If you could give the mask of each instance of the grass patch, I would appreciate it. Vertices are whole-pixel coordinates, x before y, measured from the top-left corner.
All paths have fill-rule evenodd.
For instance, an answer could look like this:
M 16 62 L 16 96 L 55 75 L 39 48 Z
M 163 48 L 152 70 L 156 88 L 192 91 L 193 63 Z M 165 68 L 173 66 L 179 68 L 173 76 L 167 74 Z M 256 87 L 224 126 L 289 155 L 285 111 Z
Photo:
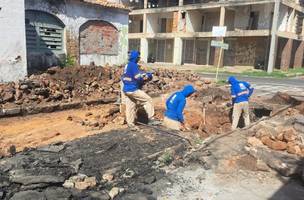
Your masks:
M 266 72 L 268 71 L 249 69 L 251 70 L 245 70 L 239 72 L 234 70 L 232 71 L 227 68 L 220 68 L 219 70 L 219 74 L 224 73 L 224 74 L 233 75 L 242 75 L 254 77 L 264 77 L 283 78 L 300 76 L 304 76 L 304 68 L 290 69 L 287 71 L 275 70 L 271 73 Z M 212 73 L 216 73 L 216 68 L 214 67 L 206 67 L 208 68 L 204 68 L 195 70 L 194 71 L 200 73 L 198 72 Z M 221 81 L 223 80 L 219 80 L 218 83 L 219 84 L 223 84 L 225 83 Z

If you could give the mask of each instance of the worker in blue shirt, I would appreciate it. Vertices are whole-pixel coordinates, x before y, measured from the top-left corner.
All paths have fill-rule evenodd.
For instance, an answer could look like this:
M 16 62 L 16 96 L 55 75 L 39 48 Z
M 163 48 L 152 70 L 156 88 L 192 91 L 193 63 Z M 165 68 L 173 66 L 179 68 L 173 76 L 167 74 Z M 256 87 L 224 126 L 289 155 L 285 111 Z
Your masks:
M 192 95 L 196 91 L 192 85 L 186 85 L 183 90 L 176 92 L 169 97 L 166 102 L 166 108 L 164 120 L 164 126 L 171 129 L 176 130 L 181 130 L 185 128 L 184 125 L 184 120 L 183 111 L 185 107 L 186 103 L 186 98 Z
M 152 121 L 154 116 L 154 107 L 152 102 L 152 98 L 141 89 L 143 85 L 146 81 L 152 80 L 152 73 L 144 72 L 139 69 L 138 63 L 140 59 L 140 53 L 137 51 L 131 51 L 129 54 L 129 63 L 125 66 L 123 75 L 122 76 L 122 90 L 124 94 L 125 98 L 126 112 L 126 119 L 127 123 L 130 128 L 136 128 L 135 124 L 135 120 L 137 107 L 139 105 L 143 106 L 147 114 L 150 121 Z
M 232 76 L 228 78 L 228 81 L 231 86 L 231 92 L 233 108 L 232 121 L 232 130 L 236 130 L 241 114 L 243 113 L 244 120 L 245 122 L 245 126 L 249 126 L 250 124 L 249 108 L 249 104 L 248 101 L 254 90 L 254 88 L 252 88 L 250 84 L 244 81 L 239 81 L 234 77 Z

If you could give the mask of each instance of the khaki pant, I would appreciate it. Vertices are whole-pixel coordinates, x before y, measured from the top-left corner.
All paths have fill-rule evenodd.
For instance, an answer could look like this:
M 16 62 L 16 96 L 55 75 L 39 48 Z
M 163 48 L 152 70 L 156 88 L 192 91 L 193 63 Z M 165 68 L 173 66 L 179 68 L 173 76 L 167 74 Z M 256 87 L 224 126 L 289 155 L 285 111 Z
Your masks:
M 165 117 L 163 123 L 164 126 L 170 129 L 175 130 L 180 130 L 181 128 L 181 123 L 179 121 L 173 120 L 167 117 Z
M 141 90 L 137 90 L 134 92 L 128 92 L 124 93 L 125 95 L 124 102 L 125 100 L 126 110 L 126 120 L 128 125 L 134 125 L 135 121 L 136 114 L 137 110 L 137 105 L 139 105 L 143 106 L 147 114 L 149 119 L 153 118 L 154 114 L 154 108 L 152 100 L 152 98 L 143 91 Z
M 234 130 L 236 129 L 239 122 L 240 117 L 243 112 L 244 122 L 245 120 L 245 126 L 249 126 L 250 124 L 249 107 L 249 106 L 248 102 L 241 102 L 239 103 L 235 103 L 233 107 L 232 121 L 232 130 Z

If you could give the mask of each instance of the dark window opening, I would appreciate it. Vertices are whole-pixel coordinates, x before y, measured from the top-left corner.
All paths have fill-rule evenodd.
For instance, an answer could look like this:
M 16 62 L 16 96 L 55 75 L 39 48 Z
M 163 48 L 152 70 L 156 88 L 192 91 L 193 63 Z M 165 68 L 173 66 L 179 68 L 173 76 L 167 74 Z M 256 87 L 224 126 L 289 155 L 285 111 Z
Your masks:
M 251 30 L 256 30 L 258 29 L 259 13 L 260 12 L 250 12 L 249 24 L 248 29 Z

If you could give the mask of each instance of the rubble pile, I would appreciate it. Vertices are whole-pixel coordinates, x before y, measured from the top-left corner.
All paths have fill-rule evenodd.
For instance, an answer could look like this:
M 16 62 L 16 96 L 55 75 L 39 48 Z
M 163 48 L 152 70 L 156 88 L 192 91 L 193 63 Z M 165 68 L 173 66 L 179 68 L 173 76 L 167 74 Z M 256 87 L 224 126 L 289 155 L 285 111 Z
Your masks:
M 22 200 L 28 199 L 96 199 L 109 200 L 124 196 L 124 199 L 156 199 L 150 187 L 150 185 L 163 176 L 164 172 L 159 168 L 160 164 L 159 157 L 164 157 L 168 162 L 168 152 L 174 152 L 169 155 L 171 160 L 175 156 L 179 156 L 184 153 L 185 148 L 180 148 L 183 144 L 179 138 L 156 133 L 149 129 L 142 129 L 143 134 L 126 129 L 122 131 L 112 131 L 104 134 L 100 134 L 66 143 L 58 143 L 32 149 L 28 149 L 13 156 L 0 159 L 0 199 Z M 178 146 L 178 151 L 172 151 L 174 146 Z M 145 137 L 155 137 L 154 141 Z M 164 152 L 163 155 L 158 152 Z
M 117 97 L 120 92 L 120 79 L 122 72 L 122 67 L 107 67 L 83 66 L 81 67 L 68 67 L 64 68 L 54 67 L 47 70 L 47 72 L 39 75 L 33 75 L 20 81 L 3 84 L 0 84 L 0 104 L 2 108 L 12 107 L 20 105 L 25 106 L 34 106 L 40 104 L 47 104 L 55 102 L 72 102 L 76 100 L 85 100 Z M 190 82 L 198 81 L 200 78 L 196 75 L 188 73 L 170 70 L 154 69 L 154 79 L 143 87 L 150 94 L 159 94 L 177 87 L 177 81 Z
M 273 150 L 281 151 L 285 151 L 291 154 L 294 154 L 299 156 L 304 157 L 304 139 L 303 141 L 304 133 L 304 129 L 301 130 L 301 128 L 304 128 L 304 120 L 300 118 L 296 118 L 294 122 L 294 127 L 292 126 L 288 126 L 284 127 L 280 126 L 275 127 L 269 126 L 260 126 L 260 129 L 256 132 L 255 137 L 260 141 L 256 141 L 250 137 L 249 142 L 250 143 L 262 144 Z

